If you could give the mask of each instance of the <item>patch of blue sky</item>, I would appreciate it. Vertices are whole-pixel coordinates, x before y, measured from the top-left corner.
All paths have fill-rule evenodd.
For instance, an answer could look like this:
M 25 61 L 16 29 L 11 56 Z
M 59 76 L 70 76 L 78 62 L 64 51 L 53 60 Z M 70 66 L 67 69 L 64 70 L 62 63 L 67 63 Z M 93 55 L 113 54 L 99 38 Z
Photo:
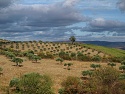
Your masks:
M 63 1 L 64 0 L 18 0 L 17 3 L 20 4 L 27 4 L 25 5 L 29 4 L 27 5 L 38 4 L 50 4 Z
M 86 23 L 84 22 L 80 22 L 72 25 L 66 26 L 66 28 L 75 27 L 85 27 L 86 25 Z
M 81 0 L 81 4 L 79 4 L 80 7 L 86 9 L 93 9 L 91 10 L 96 9 L 111 9 L 116 8 L 116 3 L 119 1 L 117 0 Z
M 122 12 L 117 9 L 112 9 L 114 10 L 95 10 L 97 11 L 93 10 L 85 10 L 83 11 L 83 15 L 88 16 L 94 18 L 103 18 L 109 20 L 114 20 L 125 21 L 125 14 L 124 13 L 120 13 Z
M 91 32 L 83 31 L 85 32 L 83 32 L 79 30 L 73 30 L 74 34 L 77 36 L 85 36 L 91 34 L 93 33 Z

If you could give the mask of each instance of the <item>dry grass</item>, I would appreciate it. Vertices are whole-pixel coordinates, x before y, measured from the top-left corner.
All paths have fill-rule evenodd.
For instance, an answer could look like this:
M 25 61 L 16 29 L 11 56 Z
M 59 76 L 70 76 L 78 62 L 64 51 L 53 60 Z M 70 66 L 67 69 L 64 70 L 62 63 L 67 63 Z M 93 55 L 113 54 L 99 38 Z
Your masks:
M 61 82 L 68 76 L 74 76 L 81 77 L 82 75 L 81 76 L 81 71 L 90 69 L 89 65 L 95 62 L 87 62 L 71 61 L 65 61 L 62 63 L 72 62 L 73 64 L 73 66 L 71 66 L 71 70 L 66 70 L 64 66 L 60 64 L 58 64 L 58 62 L 54 60 L 48 59 L 43 59 L 38 62 L 40 63 L 33 63 L 25 58 L 24 57 L 25 61 L 23 63 L 23 67 L 12 66 L 15 64 L 13 62 L 9 61 L 10 60 L 3 56 L 0 56 L 0 65 L 3 69 L 3 73 L 4 75 L 0 77 L 1 85 L 4 86 L 8 86 L 9 84 L 9 82 L 12 78 L 21 76 L 22 75 L 26 73 L 33 72 L 37 72 L 41 74 L 45 74 L 49 75 L 52 79 L 54 83 L 54 86 L 53 87 L 56 93 L 57 94 L 57 92 L 61 85 Z M 105 63 L 100 63 L 100 64 L 105 66 L 107 64 Z M 119 67 L 119 64 L 118 65 Z

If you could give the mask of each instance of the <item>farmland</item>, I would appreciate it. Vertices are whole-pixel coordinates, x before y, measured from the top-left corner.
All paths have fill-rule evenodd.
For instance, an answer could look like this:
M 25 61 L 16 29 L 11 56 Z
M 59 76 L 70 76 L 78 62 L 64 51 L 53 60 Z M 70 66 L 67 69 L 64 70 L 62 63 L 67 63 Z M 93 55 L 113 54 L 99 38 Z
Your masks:
M 68 43 L 56 43 L 52 42 L 32 41 L 28 41 L 26 42 L 5 42 L 1 45 L 0 66 L 3 69 L 0 82 L 1 82 L 1 93 L 5 94 L 4 93 L 9 85 L 10 80 L 17 77 L 17 78 L 27 73 L 31 73 L 34 72 L 38 73 L 42 75 L 44 74 L 49 75 L 52 80 L 53 84 L 52 88 L 55 93 L 56 94 L 58 94 L 58 90 L 61 88 L 61 84 L 63 80 L 70 76 L 81 78 L 82 76 L 83 78 L 82 71 L 91 70 L 92 70 L 92 67 L 89 66 L 92 64 L 98 64 L 102 66 L 108 66 L 107 64 L 113 59 L 109 60 L 111 56 L 114 57 L 119 56 L 123 56 L 124 58 L 124 51 L 115 49 L 102 47 L 98 46 L 85 44 L 75 43 L 74 44 Z M 13 55 L 8 55 L 8 52 L 15 55 L 17 57 L 22 59 L 23 61 L 20 65 L 22 66 L 16 66 L 15 62 L 12 62 L 12 58 L 8 56 L 12 56 Z M 30 55 L 26 54 L 29 52 L 33 52 L 34 55 L 37 55 L 42 58 L 36 62 L 28 57 Z M 115 62 L 116 66 L 114 68 L 118 70 L 119 72 L 119 67 L 121 66 L 120 62 Z M 70 70 L 67 69 L 67 66 L 64 66 L 64 64 L 69 64 L 67 63 L 72 63 L 72 66 L 70 66 Z M 63 59 L 62 63 L 61 63 L 55 59 L 62 58 L 64 58 Z M 62 52 L 65 52 L 65 55 L 68 57 L 60 57 L 63 55 Z M 94 56 L 97 56 L 101 59 L 94 59 L 93 60 Z M 75 53 L 75 58 L 70 55 L 73 53 Z M 44 53 L 45 56 L 43 56 Z M 119 54 L 118 55 L 114 55 L 117 54 Z M 42 56 L 41 55 L 42 52 Z M 61 56 L 60 55 L 61 52 Z

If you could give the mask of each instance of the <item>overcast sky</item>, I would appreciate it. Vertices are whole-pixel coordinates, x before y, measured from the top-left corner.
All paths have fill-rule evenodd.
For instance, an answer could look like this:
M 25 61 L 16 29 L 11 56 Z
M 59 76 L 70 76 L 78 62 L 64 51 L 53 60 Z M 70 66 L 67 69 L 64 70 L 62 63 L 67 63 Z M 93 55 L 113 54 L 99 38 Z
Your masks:
M 23 41 L 32 40 L 54 41 L 64 41 L 68 40 L 70 36 L 75 36 L 78 42 L 79 41 L 96 41 L 94 40 L 103 41 L 124 41 L 125 43 L 125 0 L 0 0 L 0 38 L 4 39 L 15 40 L 19 40 Z

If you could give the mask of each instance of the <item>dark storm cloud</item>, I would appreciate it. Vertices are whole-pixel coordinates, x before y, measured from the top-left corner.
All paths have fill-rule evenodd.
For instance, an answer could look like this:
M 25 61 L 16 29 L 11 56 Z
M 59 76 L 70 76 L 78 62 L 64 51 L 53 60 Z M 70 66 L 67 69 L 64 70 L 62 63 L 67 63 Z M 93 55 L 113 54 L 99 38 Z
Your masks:
M 123 22 L 110 20 L 106 20 L 102 18 L 98 18 L 93 20 L 89 23 L 90 26 L 100 28 L 120 28 L 124 26 L 125 26 L 125 23 Z
M 75 8 L 72 6 L 77 2 L 74 2 L 75 0 L 67 0 L 66 2 L 56 3 L 57 4 L 44 5 L 40 4 L 34 5 L 23 5 L 21 4 L 10 6 L 8 8 L 0 10 L 0 37 L 2 38 L 6 37 L 8 39 L 12 39 L 10 40 L 17 38 L 16 40 L 25 40 L 40 39 L 53 40 L 59 38 L 64 38 L 69 35 L 66 33 L 67 31 L 72 32 L 72 30 L 71 28 L 67 28 L 65 27 L 76 23 L 88 21 L 90 19 L 87 17 L 82 16 L 80 12 Z M 71 2 L 73 1 L 73 3 Z M 24 37 L 25 36 L 27 37 Z
M 125 11 L 125 0 L 119 0 L 119 3 L 118 1 L 117 5 L 121 11 Z
M 82 16 L 78 11 L 71 7 L 65 7 L 60 5 L 62 4 L 55 4 L 57 5 L 47 6 L 41 6 L 36 10 L 35 6 L 32 11 L 33 12 L 31 12 L 27 14 L 31 14 L 27 16 L 25 25 L 30 26 L 45 27 L 56 27 L 65 26 L 72 25 L 72 24 L 84 21 L 88 20 L 87 19 L 87 18 Z M 38 15 L 33 15 L 36 14 Z
M 39 27 L 56 27 L 72 25 L 72 24 L 80 22 L 87 21 L 88 19 L 87 17 L 83 17 L 80 12 L 75 9 L 76 8 L 71 8 L 73 7 L 66 5 L 68 6 L 64 6 L 63 3 L 57 3 L 59 4 L 49 5 L 16 5 L 12 7 L 7 8 L 9 9 L 1 10 L 0 13 L 0 24 L 4 24 L 6 25 L 7 23 L 11 23 L 11 25 L 15 24 L 16 23 L 18 25 L 24 26 Z
M 10 5 L 11 5 L 13 0 L 0 0 L 0 8 L 4 8 L 9 6 Z

